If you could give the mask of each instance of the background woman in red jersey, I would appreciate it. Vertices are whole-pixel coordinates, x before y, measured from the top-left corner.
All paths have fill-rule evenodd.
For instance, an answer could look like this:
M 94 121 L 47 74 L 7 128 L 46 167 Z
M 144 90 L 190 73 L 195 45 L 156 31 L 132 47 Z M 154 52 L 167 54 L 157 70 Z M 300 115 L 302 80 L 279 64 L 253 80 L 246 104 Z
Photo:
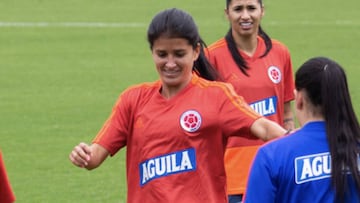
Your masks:
M 190 15 L 180 9 L 167 9 L 157 14 L 152 20 L 148 29 L 148 39 L 153 59 L 160 79 L 154 82 L 141 84 L 130 87 L 122 93 L 116 103 L 110 116 L 91 144 L 81 143 L 74 147 L 69 157 L 73 164 L 82 168 L 93 169 L 99 166 L 109 155 L 113 156 L 122 148 L 126 146 L 127 192 L 127 201 L 132 203 L 143 202 L 164 202 L 190 203 L 194 202 L 221 203 L 227 203 L 225 171 L 223 161 L 226 140 L 233 135 L 241 135 L 245 132 L 251 132 L 249 136 L 268 140 L 282 135 L 287 131 L 279 125 L 261 116 L 252 110 L 243 99 L 234 92 L 232 86 L 226 83 L 211 81 L 217 79 L 216 71 L 212 69 L 203 52 L 204 43 L 201 39 L 196 25 Z
M 233 85 L 237 93 L 242 96 L 249 103 L 252 108 L 260 114 L 278 123 L 288 130 L 294 129 L 293 113 L 291 109 L 291 102 L 294 98 L 293 91 L 294 87 L 293 78 L 292 65 L 288 49 L 281 42 L 271 39 L 264 31 L 260 25 L 261 20 L 264 15 L 264 6 L 261 0 L 226 0 L 225 14 L 230 23 L 230 28 L 225 37 L 220 39 L 209 46 L 208 52 L 210 61 L 220 74 L 223 79 Z M 263 141 L 258 139 L 247 139 L 248 136 L 241 136 L 231 137 L 228 141 L 225 157 L 225 164 L 227 176 L 227 189 L 231 203 L 240 202 L 245 191 L 249 168 L 256 151 Z
M 13 192 L 8 178 L 4 161 L 3 160 L 2 153 L 0 150 L 0 202 L 3 203 L 11 203 L 15 201 L 15 196 Z

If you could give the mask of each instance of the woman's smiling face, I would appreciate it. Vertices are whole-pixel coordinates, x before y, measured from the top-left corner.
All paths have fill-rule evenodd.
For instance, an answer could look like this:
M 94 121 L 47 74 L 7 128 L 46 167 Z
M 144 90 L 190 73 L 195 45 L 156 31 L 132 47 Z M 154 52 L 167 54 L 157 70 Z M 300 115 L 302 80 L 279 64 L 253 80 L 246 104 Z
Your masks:
M 181 38 L 171 38 L 164 36 L 162 36 L 154 41 L 152 49 L 152 56 L 161 80 L 163 84 L 163 89 L 167 89 L 180 90 L 186 86 L 190 81 L 192 76 L 192 72 L 194 61 L 198 58 L 200 51 L 200 45 L 194 49 L 192 45 L 190 45 L 187 39 Z
M 260 4 L 259 0 L 232 0 L 229 4 L 227 8 L 225 9 L 225 13 L 229 21 L 234 32 L 240 36 L 244 36 L 257 35 L 261 20 L 264 14 L 264 10 L 262 5 Z

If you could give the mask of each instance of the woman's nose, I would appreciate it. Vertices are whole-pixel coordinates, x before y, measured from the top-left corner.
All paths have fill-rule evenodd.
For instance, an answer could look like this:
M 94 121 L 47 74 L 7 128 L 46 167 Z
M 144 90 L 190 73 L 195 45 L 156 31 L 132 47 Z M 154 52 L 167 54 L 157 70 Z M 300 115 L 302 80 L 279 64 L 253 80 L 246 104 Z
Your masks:
M 175 67 L 176 66 L 175 59 L 174 61 L 173 57 L 169 57 L 167 60 L 166 65 L 165 63 L 166 67 Z

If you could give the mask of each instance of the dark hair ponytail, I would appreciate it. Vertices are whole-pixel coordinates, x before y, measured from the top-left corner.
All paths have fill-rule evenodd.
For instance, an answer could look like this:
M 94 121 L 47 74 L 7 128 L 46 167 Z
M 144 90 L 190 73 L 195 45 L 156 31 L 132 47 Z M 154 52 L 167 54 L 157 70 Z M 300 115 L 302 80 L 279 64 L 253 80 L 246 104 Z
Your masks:
M 262 38 L 263 38 L 265 43 L 266 49 L 263 55 L 260 56 L 261 58 L 266 56 L 272 48 L 272 43 L 271 39 L 267 34 L 262 28 L 263 27 L 259 26 L 258 35 Z
M 228 48 L 231 54 L 233 59 L 237 65 L 241 72 L 247 76 L 249 76 L 247 72 L 245 71 L 250 68 L 247 65 L 245 61 L 238 51 L 235 41 L 232 35 L 232 29 L 230 29 L 227 34 L 226 33 L 225 39 L 227 43 Z
M 327 138 L 330 150 L 331 158 L 331 171 L 332 183 L 335 188 L 337 201 L 341 201 L 345 199 L 348 184 L 347 177 L 347 171 L 351 173 L 358 190 L 358 195 L 360 195 L 360 178 L 358 162 L 359 158 L 360 127 L 353 108 L 348 87 L 345 73 L 343 69 L 339 64 L 332 60 L 324 57 L 317 57 L 309 60 L 302 65 L 296 73 L 295 86 L 298 91 L 305 90 L 311 103 L 320 110 L 326 121 L 326 128 Z
M 160 37 L 163 36 L 171 38 L 185 38 L 194 49 L 200 45 L 200 53 L 198 59 L 194 63 L 193 70 L 197 73 L 202 77 L 209 80 L 215 80 L 219 78 L 217 71 L 212 67 L 210 63 L 207 59 L 204 53 L 204 49 L 206 45 L 199 35 L 198 29 L 191 15 L 180 9 L 173 8 L 171 9 L 167 9 L 157 14 L 153 19 L 149 26 L 147 36 L 148 41 L 152 50 L 154 41 Z
M 194 63 L 194 68 L 193 68 L 198 74 L 199 75 L 204 78 L 212 81 L 217 80 L 221 80 L 221 79 L 218 72 L 216 70 L 210 63 L 205 55 L 204 49 L 207 47 L 205 43 L 201 38 L 200 41 L 200 53 L 198 58 Z

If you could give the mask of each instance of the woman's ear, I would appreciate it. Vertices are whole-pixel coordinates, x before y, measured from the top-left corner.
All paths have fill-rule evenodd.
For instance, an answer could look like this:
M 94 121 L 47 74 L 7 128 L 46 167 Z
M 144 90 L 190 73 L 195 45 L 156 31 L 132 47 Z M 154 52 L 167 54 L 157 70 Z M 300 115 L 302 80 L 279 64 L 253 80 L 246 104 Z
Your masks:
M 199 56 L 201 51 L 201 46 L 199 42 L 194 50 L 194 55 L 193 60 L 196 61 L 197 60 Z
M 295 88 L 294 92 L 295 98 L 295 108 L 299 110 L 302 110 L 304 105 L 304 100 L 303 102 L 304 97 L 303 92 L 299 91 L 298 92 Z
M 226 7 L 224 10 L 224 14 L 227 20 L 229 20 L 229 11 Z
M 263 4 L 261 7 L 261 18 L 264 17 L 265 13 L 265 8 Z

